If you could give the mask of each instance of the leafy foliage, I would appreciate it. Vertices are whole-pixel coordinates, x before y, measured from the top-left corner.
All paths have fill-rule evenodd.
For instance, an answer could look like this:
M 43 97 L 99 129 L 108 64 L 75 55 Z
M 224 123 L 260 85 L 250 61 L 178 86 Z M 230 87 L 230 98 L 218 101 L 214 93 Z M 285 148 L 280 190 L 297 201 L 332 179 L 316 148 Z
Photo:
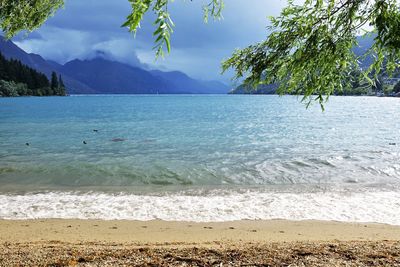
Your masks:
M 208 4 L 203 6 L 204 17 L 204 21 L 207 23 L 210 15 L 215 19 L 221 19 L 222 17 L 222 11 L 224 8 L 224 4 L 223 0 L 213 0 Z
M 42 25 L 46 20 L 46 19 L 54 14 L 56 10 L 63 6 L 63 0 L 0 0 L 0 26 L 6 34 L 6 38 L 10 38 L 22 30 L 32 31 Z
M 293 94 L 304 95 L 303 100 L 309 105 L 314 99 L 322 105 L 335 90 L 342 90 L 351 83 L 351 73 L 360 72 L 363 78 L 372 84 L 381 71 L 384 61 L 390 74 L 400 65 L 398 61 L 400 48 L 400 17 L 399 6 L 396 0 L 345 0 L 341 1 L 331 0 L 306 0 L 303 5 L 296 5 L 292 0 L 279 16 L 271 19 L 270 34 L 265 41 L 234 52 L 232 56 L 223 63 L 223 71 L 233 67 L 236 73 L 236 78 L 246 77 L 246 83 L 254 85 L 275 83 L 279 84 L 278 93 L 283 94 Z M 359 56 L 354 55 L 353 49 L 357 44 L 356 36 L 362 32 L 362 28 L 367 25 L 374 27 L 376 34 L 374 46 L 365 55 Z M 368 53 L 376 59 L 369 69 L 361 71 L 360 62 Z
M 393 91 L 395 93 L 400 93 L 400 82 L 399 82 L 394 86 Z
M 140 23 L 147 12 L 151 10 L 156 16 L 154 24 L 157 27 L 153 33 L 155 40 L 154 50 L 156 51 L 156 57 L 163 57 L 165 49 L 169 53 L 171 50 L 170 38 L 173 31 L 174 24 L 168 11 L 168 4 L 174 0 L 129 0 L 132 8 L 131 14 L 127 16 L 126 22 L 121 26 L 127 27 L 130 32 L 136 33 L 140 27 Z M 215 18 L 220 18 L 222 10 L 224 5 L 223 0 L 212 0 L 211 2 L 203 7 L 204 13 L 204 20 L 208 22 L 209 15 Z
M 26 85 L 27 84 L 20 83 L 16 83 L 13 81 L 8 81 L 0 80 L 0 96 L 12 97 L 17 96 L 28 95 L 28 90 L 29 90 Z

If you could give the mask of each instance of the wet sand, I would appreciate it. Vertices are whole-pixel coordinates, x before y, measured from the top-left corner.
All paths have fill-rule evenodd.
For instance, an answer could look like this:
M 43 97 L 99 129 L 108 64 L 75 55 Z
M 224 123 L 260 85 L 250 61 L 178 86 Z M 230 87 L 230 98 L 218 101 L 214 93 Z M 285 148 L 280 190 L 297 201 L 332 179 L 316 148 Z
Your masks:
M 270 265 L 317 266 L 321 264 L 325 266 L 349 265 L 350 266 L 386 265 L 400 266 L 400 227 L 380 224 L 360 224 L 333 222 L 272 220 L 268 221 L 242 221 L 214 223 L 147 221 L 54 220 L 0 220 L 0 266 L 33 265 L 67 266 L 72 265 L 93 266 L 138 265 L 189 265 L 193 266 L 236 265 Z

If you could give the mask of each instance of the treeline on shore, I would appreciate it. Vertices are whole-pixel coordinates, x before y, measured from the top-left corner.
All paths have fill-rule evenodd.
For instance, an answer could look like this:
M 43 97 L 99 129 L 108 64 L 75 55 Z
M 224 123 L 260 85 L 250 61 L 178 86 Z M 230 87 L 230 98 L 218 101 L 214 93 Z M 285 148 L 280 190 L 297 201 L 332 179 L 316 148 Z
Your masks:
M 61 75 L 59 76 L 54 72 L 52 72 L 51 81 L 47 78 L 45 74 L 39 72 L 23 64 L 19 60 L 7 59 L 0 53 L 0 97 L 27 96 L 66 96 L 66 89 L 63 81 Z
M 359 96 L 363 95 L 378 96 L 399 96 L 400 90 L 400 73 L 397 69 L 391 78 L 387 74 L 380 75 L 376 78 L 370 77 L 370 78 L 375 80 L 372 86 L 371 83 L 367 82 L 360 71 L 356 71 L 351 74 L 347 82 L 341 90 L 335 90 L 334 95 L 354 95 Z

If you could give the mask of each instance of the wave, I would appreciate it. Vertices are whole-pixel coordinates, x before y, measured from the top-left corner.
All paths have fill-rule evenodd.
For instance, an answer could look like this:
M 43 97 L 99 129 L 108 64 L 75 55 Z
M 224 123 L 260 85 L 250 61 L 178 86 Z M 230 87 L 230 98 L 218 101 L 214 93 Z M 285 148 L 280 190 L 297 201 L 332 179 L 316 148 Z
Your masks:
M 400 176 L 399 153 L 380 152 L 376 154 L 370 151 L 362 153 L 343 153 L 331 155 L 324 155 L 313 157 L 295 157 L 284 159 L 254 159 L 242 162 L 230 162 L 228 156 L 225 161 L 203 162 L 179 161 L 166 158 L 164 161 L 152 162 L 138 162 L 137 158 L 131 157 L 117 158 L 105 158 L 100 161 L 93 162 L 77 161 L 48 161 L 23 163 L 5 162 L 0 168 L 0 182 L 3 188 L 7 185 L 18 185 L 23 186 L 28 184 L 33 188 L 49 187 L 70 186 L 74 187 L 89 186 L 97 186 L 174 185 L 277 185 L 282 184 L 357 183 L 400 183 Z
M 22 194 L 0 194 L 0 219 L 40 219 L 44 218 L 122 220 L 154 220 L 207 222 L 216 221 L 285 219 L 292 220 L 323 220 L 351 222 L 370 222 L 400 225 L 400 191 L 383 191 L 368 189 L 369 190 L 352 192 L 348 190 L 329 192 L 322 191 L 314 192 L 273 192 L 250 190 L 243 192 L 213 190 L 196 194 L 180 192 L 146 195 L 122 193 L 87 192 L 45 192 Z

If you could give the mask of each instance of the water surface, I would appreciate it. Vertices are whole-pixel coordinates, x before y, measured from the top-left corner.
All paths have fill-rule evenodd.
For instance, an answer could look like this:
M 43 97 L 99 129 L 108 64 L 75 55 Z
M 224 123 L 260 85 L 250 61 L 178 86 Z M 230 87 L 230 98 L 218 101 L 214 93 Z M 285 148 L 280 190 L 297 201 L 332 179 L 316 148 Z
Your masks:
M 330 219 L 350 221 L 376 221 L 400 224 L 400 216 L 396 213 L 400 208 L 400 122 L 397 118 L 400 110 L 400 100 L 393 98 L 358 97 L 332 97 L 323 113 L 318 105 L 307 109 L 295 97 L 259 96 L 172 95 L 151 96 L 86 96 L 31 98 L 0 98 L 0 218 L 49 218 L 152 219 L 212 221 L 217 220 L 281 218 L 298 219 Z

